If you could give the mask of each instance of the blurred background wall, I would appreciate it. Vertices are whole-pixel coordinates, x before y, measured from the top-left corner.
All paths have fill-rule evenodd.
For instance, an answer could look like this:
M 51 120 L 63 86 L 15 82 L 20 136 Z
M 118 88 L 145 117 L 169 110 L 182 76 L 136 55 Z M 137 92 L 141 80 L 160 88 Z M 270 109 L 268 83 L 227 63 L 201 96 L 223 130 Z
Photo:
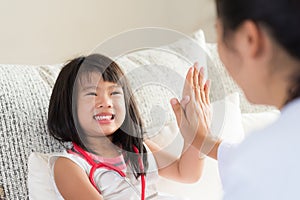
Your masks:
M 205 33 L 207 41 L 211 42 L 215 41 L 214 25 L 215 13 L 214 0 L 28 0 L 24 1 L 18 0 L 0 0 L 0 64 L 52 64 L 61 63 L 75 56 L 87 53 L 104 40 L 112 36 L 131 29 L 152 26 L 173 29 L 188 35 L 201 28 Z

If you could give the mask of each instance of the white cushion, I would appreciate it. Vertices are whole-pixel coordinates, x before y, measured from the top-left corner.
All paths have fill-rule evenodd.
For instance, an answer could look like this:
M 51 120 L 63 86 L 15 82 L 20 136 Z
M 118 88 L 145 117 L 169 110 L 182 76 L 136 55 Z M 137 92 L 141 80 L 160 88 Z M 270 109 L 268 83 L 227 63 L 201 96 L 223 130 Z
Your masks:
M 32 200 L 37 200 L 41 199 L 41 197 L 46 200 L 57 199 L 57 196 L 55 190 L 54 190 L 50 172 L 51 172 L 48 164 L 49 154 L 45 154 L 34 152 L 36 153 L 31 153 L 28 160 L 28 181 L 29 199 Z
M 263 112 L 255 113 L 243 113 L 242 116 L 242 120 L 244 131 L 246 135 L 256 130 L 261 129 L 274 122 L 279 117 L 280 113 L 280 111 L 275 109 L 273 110 Z
M 243 128 L 241 112 L 240 107 L 240 101 L 239 94 L 236 92 L 226 96 L 225 99 L 213 102 L 212 105 L 213 110 L 212 111 L 213 115 L 211 128 L 212 134 L 221 138 L 224 140 L 237 143 L 241 141 L 244 137 L 244 132 Z

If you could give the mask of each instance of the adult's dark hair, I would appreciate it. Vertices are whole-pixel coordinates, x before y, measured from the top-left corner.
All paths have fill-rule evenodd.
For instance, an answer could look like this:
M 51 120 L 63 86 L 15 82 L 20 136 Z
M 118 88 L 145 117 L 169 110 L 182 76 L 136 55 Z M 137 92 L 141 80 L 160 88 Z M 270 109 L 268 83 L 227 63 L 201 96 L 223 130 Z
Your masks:
M 284 48 L 287 53 L 298 60 L 300 60 L 300 0 L 216 0 L 217 14 L 223 25 L 224 37 L 225 40 L 231 32 L 237 29 L 241 24 L 247 20 L 250 20 L 256 23 L 257 25 L 265 27 L 273 38 L 278 44 Z M 290 88 L 288 101 L 300 96 L 300 66 L 297 74 L 295 72 L 291 78 L 292 83 L 292 87 Z
M 99 54 L 93 54 L 86 57 L 79 57 L 72 60 L 63 67 L 55 83 L 50 100 L 47 123 L 50 134 L 55 138 L 61 142 L 74 142 L 82 148 L 88 151 L 92 151 L 84 144 L 82 137 L 82 130 L 78 121 L 77 108 L 77 88 L 82 78 L 87 78 L 91 73 L 96 72 L 102 75 L 103 81 L 107 81 L 119 84 L 123 88 L 126 111 L 125 120 L 121 126 L 112 136 L 112 142 L 123 149 L 125 153 L 124 154 L 125 162 L 129 163 L 134 173 L 137 178 L 148 169 L 147 151 L 143 143 L 143 126 L 140 115 L 138 111 L 137 106 L 133 97 L 131 89 L 127 80 L 119 66 L 114 61 L 107 57 Z M 137 147 L 142 157 L 144 165 L 144 172 L 142 172 L 138 161 L 138 156 L 132 147 Z

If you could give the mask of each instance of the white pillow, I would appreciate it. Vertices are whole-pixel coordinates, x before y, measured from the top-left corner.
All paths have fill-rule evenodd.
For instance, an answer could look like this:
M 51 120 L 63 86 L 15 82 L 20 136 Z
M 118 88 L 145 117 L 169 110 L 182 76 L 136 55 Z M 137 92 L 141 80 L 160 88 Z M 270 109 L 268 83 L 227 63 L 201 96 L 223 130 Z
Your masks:
M 280 111 L 275 109 L 272 110 L 258 113 L 243 113 L 242 116 L 242 120 L 244 131 L 246 135 L 256 130 L 261 129 L 274 122 L 279 117 L 280 113 Z
M 51 181 L 50 169 L 48 164 L 49 154 L 45 154 L 34 152 L 36 153 L 31 153 L 28 160 L 28 182 L 27 184 L 29 192 L 29 199 L 32 200 L 36 200 L 41 199 L 41 197 L 46 200 L 57 199 L 57 196 L 55 191 L 53 187 L 53 183 Z
M 213 115 L 211 128 L 212 134 L 229 142 L 239 143 L 244 137 L 244 131 L 242 121 L 242 117 L 240 107 L 240 101 L 239 94 L 236 92 L 225 97 L 225 99 L 213 102 L 212 104 L 213 112 L 212 110 Z

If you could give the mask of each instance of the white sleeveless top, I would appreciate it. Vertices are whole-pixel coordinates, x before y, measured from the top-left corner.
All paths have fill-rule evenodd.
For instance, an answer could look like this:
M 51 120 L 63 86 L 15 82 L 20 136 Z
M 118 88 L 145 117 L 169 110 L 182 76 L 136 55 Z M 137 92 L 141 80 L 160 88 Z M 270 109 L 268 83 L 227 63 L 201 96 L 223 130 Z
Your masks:
M 121 170 L 127 175 L 124 177 L 120 176 L 117 172 L 103 168 L 98 168 L 94 173 L 94 179 L 96 184 L 102 195 L 105 200 L 115 200 L 119 199 L 136 200 L 141 200 L 141 176 L 137 180 L 134 175 L 128 166 Z M 164 194 L 158 192 L 156 185 L 159 177 L 155 160 L 152 154 L 148 152 L 148 158 L 149 166 L 145 176 L 146 182 L 145 196 L 147 200 L 153 199 L 160 200 L 169 200 L 180 199 L 173 196 Z M 63 199 L 56 186 L 54 179 L 54 166 L 55 162 L 58 157 L 64 157 L 70 159 L 84 170 L 88 177 L 91 167 L 91 165 L 83 158 L 75 154 L 71 154 L 64 150 L 63 152 L 50 155 L 48 164 L 50 168 L 51 174 L 51 180 L 53 184 L 54 189 L 57 195 L 58 199 Z

